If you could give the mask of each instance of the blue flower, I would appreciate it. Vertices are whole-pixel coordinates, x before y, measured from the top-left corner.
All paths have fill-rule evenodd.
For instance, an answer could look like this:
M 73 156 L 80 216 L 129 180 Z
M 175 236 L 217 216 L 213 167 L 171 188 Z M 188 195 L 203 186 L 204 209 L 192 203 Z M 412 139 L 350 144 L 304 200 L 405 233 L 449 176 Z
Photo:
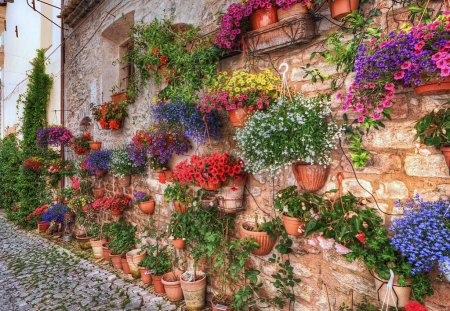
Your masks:
M 69 208 L 67 206 L 60 203 L 57 203 L 48 209 L 41 217 L 42 221 L 50 222 L 53 221 L 60 223 L 64 222 L 64 214 L 68 212 L 69 212 Z

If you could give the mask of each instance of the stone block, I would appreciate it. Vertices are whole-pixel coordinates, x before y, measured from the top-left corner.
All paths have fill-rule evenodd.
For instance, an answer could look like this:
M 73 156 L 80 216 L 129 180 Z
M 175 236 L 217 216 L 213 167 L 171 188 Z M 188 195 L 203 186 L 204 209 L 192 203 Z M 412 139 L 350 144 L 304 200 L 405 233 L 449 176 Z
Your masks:
M 427 156 L 423 156 L 419 154 L 413 155 L 407 155 L 405 159 L 405 171 L 408 176 L 427 177 L 436 177 L 449 178 L 449 170 L 445 162 L 443 155 L 437 154 Z
M 385 182 L 380 184 L 379 188 L 376 192 L 377 197 L 380 199 L 404 199 L 408 197 L 408 189 L 403 181 L 391 181 L 389 182 Z
M 344 179 L 343 184 L 343 192 L 350 192 L 354 194 L 355 196 L 360 197 L 368 198 L 372 196 L 366 191 L 373 192 L 372 184 L 368 181 L 367 180 L 359 179 L 359 183 L 367 190 L 365 190 L 359 185 L 357 180 L 355 179 Z
M 400 156 L 394 154 L 380 153 L 371 153 L 371 159 L 365 168 L 361 169 L 354 169 L 358 172 L 369 174 L 382 174 L 400 172 L 402 165 Z M 348 172 L 352 172 L 350 164 L 344 156 L 342 156 L 342 165 L 344 170 Z
M 404 121 L 400 122 L 385 122 L 385 128 L 381 128 L 378 130 L 372 129 L 367 136 L 363 137 L 363 141 L 364 147 L 369 148 L 407 149 L 415 147 L 415 143 L 414 139 L 415 135 L 415 130 L 411 121 Z
M 371 296 L 375 296 L 374 280 L 369 280 L 355 274 L 342 273 L 340 272 L 334 271 L 330 273 L 335 279 L 337 284 L 339 284 L 342 286 L 348 287 L 361 294 Z

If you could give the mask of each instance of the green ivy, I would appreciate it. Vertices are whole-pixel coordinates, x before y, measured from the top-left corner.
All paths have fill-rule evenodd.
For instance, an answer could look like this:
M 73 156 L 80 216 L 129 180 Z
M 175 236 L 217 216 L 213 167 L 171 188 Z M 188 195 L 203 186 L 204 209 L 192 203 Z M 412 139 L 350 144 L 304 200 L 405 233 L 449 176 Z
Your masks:
M 18 191 L 17 186 L 18 182 L 19 170 L 22 163 L 20 155 L 20 151 L 18 142 L 14 134 L 10 134 L 0 141 L 0 208 L 5 209 L 7 218 L 11 220 L 15 220 L 14 217 L 13 208 L 18 201 Z

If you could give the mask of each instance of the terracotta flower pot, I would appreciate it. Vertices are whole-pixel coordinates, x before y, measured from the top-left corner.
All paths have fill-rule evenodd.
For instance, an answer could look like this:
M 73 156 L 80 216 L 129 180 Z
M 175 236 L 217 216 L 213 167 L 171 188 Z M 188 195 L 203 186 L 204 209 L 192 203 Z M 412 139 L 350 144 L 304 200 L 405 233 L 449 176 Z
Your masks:
M 204 189 L 208 191 L 214 191 L 220 189 L 221 185 L 221 183 L 220 182 L 216 184 L 212 183 L 213 182 L 208 182 L 207 184 L 203 186 Z
M 91 247 L 90 241 L 90 237 L 84 236 L 76 236 L 76 239 L 78 243 L 80 248 L 83 249 L 90 249 Z
M 440 149 L 444 156 L 446 163 L 450 170 L 450 146 L 441 146 L 441 148 Z
M 448 77 L 436 79 L 426 82 L 418 86 L 415 86 L 414 89 L 415 93 L 419 95 L 440 95 L 450 93 L 450 76 L 448 76 Z
M 104 188 L 95 188 L 93 189 L 92 190 L 93 194 L 96 199 L 99 199 L 104 197 L 104 192 L 105 192 Z
M 100 170 L 96 172 L 96 176 L 99 177 L 101 177 L 105 175 L 106 173 L 106 171 L 104 170 Z
M 188 209 L 188 208 L 186 204 L 182 204 L 178 201 L 175 200 L 174 203 L 174 208 L 176 212 L 183 213 L 187 213 Z
M 119 186 L 124 187 L 128 187 L 130 185 L 131 181 L 131 177 L 130 175 L 126 175 L 126 176 L 121 177 L 117 179 Z
M 119 103 L 127 100 L 127 95 L 125 91 L 117 93 L 111 95 L 111 100 L 114 104 L 118 104 Z
M 103 258 L 103 246 L 106 242 L 107 241 L 103 239 L 99 240 L 94 239 L 90 239 L 90 244 L 92 248 L 94 256 L 95 259 Z
M 119 216 L 123 214 L 123 211 L 122 210 L 118 210 L 114 209 L 110 211 L 111 215 L 115 216 Z
M 230 121 L 231 124 L 235 127 L 243 127 L 248 117 L 250 116 L 251 112 L 248 106 L 243 108 L 238 108 L 233 110 L 229 110 L 228 113 Z
M 151 201 L 140 202 L 138 205 L 139 209 L 145 214 L 153 214 L 155 210 L 155 201 L 153 200 L 149 200 Z
M 164 287 L 168 300 L 173 301 L 178 301 L 183 299 L 183 292 L 181 288 L 180 279 L 181 272 L 177 271 L 178 272 L 170 272 L 163 275 L 161 281 Z
M 212 311 L 235 311 L 235 308 L 230 307 L 219 302 L 214 301 L 214 298 L 212 298 L 211 301 L 211 305 Z
M 150 270 L 148 268 L 140 267 L 139 268 L 141 279 L 141 281 L 145 284 L 150 284 L 152 280 L 152 276 Z
M 320 190 L 325 184 L 327 180 L 330 170 L 329 166 L 325 167 L 320 165 L 314 165 L 302 163 L 292 163 L 292 169 L 298 185 L 301 188 L 306 191 L 312 192 Z
M 162 170 L 164 171 L 160 171 L 158 175 L 158 180 L 161 184 L 165 184 L 167 181 L 171 181 L 172 179 L 172 171 L 168 170 Z
M 121 260 L 122 256 L 121 254 L 117 255 L 115 255 L 111 254 L 110 257 L 113 267 L 117 269 L 122 269 L 122 264 Z
M 121 258 L 121 263 L 123 272 L 126 274 L 130 274 L 131 272 L 129 265 L 126 258 Z
M 139 264 L 146 256 L 146 251 L 142 251 L 141 249 L 136 249 L 131 251 L 126 254 L 126 259 L 127 259 L 131 274 L 132 274 L 133 278 L 139 278 L 140 275 Z
M 165 289 L 163 284 L 162 281 L 162 276 L 152 275 L 153 287 L 155 292 L 159 294 L 163 294 L 165 293 Z
M 96 151 L 101 150 L 102 144 L 102 142 L 96 141 L 89 141 L 89 145 L 91 150 L 94 151 Z
M 187 273 L 183 273 L 180 277 L 180 282 L 184 297 L 187 310 L 203 310 L 205 305 L 206 291 L 206 275 L 202 272 L 198 272 L 195 280 L 192 279 L 190 280 Z M 194 272 L 189 272 L 189 276 L 193 276 Z
M 245 229 L 245 227 L 249 228 L 254 226 L 250 223 L 248 222 L 243 224 L 241 228 L 242 230 L 242 237 L 245 238 L 251 238 L 255 240 L 259 245 L 259 248 L 253 251 L 252 254 L 262 256 L 267 255 L 271 252 L 274 246 L 276 241 L 271 238 L 266 232 L 255 232 Z
M 103 257 L 106 262 L 109 262 L 110 260 L 111 251 L 108 247 L 108 246 L 104 244 L 103 247 Z
M 287 215 L 282 214 L 282 217 L 285 229 L 288 234 L 289 235 L 296 236 L 300 236 L 304 234 L 300 232 L 299 233 L 299 228 L 304 229 L 305 225 L 305 224 L 298 219 L 293 217 L 285 216 Z
M 387 302 L 390 307 L 404 308 L 406 304 L 410 299 L 411 291 L 411 286 L 403 287 L 398 285 L 397 281 L 398 277 L 396 276 L 394 279 L 393 289 L 394 293 L 392 298 L 390 295 Z M 387 289 L 388 281 L 381 278 L 373 271 L 372 271 L 375 281 L 375 290 L 378 295 L 378 300 L 382 302 L 386 294 Z
M 277 22 L 277 10 L 275 6 L 270 7 L 272 8 L 264 9 L 259 9 L 253 12 L 250 16 L 250 21 L 252 29 L 254 30 L 273 24 Z
M 38 222 L 38 231 L 42 233 L 47 231 L 50 226 L 50 222 L 43 221 L 39 221 L 41 222 Z
M 286 9 L 282 8 L 278 8 L 277 11 L 278 20 L 280 21 L 303 14 L 307 14 L 308 12 L 308 8 L 304 6 L 299 3 L 296 3 L 290 7 Z
M 357 10 L 359 6 L 360 0 L 329 0 L 329 4 L 331 13 L 331 17 L 338 20 L 346 16 L 352 12 Z
M 174 248 L 179 249 L 184 249 L 185 247 L 185 240 L 183 239 L 176 239 L 172 240 L 172 241 Z
M 236 213 L 244 209 L 243 201 L 245 189 L 246 176 L 236 180 L 234 179 L 229 180 L 220 190 L 220 195 L 216 198 L 218 199 L 219 207 L 222 212 L 226 214 L 231 214 Z

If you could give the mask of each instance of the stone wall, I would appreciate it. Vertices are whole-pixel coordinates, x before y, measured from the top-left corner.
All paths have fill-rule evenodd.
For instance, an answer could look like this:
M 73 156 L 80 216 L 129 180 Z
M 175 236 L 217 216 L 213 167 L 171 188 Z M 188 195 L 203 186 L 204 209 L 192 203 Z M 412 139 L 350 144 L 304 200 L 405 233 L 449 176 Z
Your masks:
M 332 172 L 323 191 L 336 188 L 335 174 L 345 172 L 344 189 L 352 192 L 356 195 L 371 199 L 371 195 L 359 186 L 358 181 L 377 198 L 380 209 L 387 212 L 395 212 L 393 203 L 399 199 L 406 199 L 419 192 L 426 200 L 450 196 L 450 180 L 447 167 L 441 152 L 428 148 L 417 148 L 414 138 L 413 122 L 434 108 L 442 106 L 449 97 L 419 97 L 410 90 L 406 90 L 396 98 L 392 121 L 387 121 L 385 129 L 371 132 L 365 139 L 365 147 L 373 153 L 373 159 L 365 169 L 356 171 L 357 180 L 346 157 L 348 153 L 344 146 L 345 156 L 340 149 L 333 156 Z M 192 1 L 180 0 L 163 1 L 149 0 L 112 0 L 103 2 L 79 24 L 66 33 L 65 103 L 70 112 L 66 113 L 65 124 L 77 134 L 81 131 L 79 124 L 84 117 L 91 117 L 89 107 L 92 102 L 98 104 L 110 95 L 109 90 L 102 90 L 102 31 L 125 14 L 134 11 L 135 21 L 150 22 L 153 18 L 174 17 L 174 23 L 184 23 L 202 26 L 213 23 L 217 12 L 225 9 L 231 1 L 217 0 Z M 331 252 L 324 252 L 308 247 L 303 238 L 294 238 L 294 253 L 290 258 L 296 274 L 303 280 L 296 288 L 297 303 L 294 310 L 337 310 L 342 303 L 351 304 L 352 296 L 356 303 L 366 296 L 373 300 L 376 296 L 372 276 L 362 264 L 346 262 L 343 257 Z M 320 49 L 323 38 L 319 37 L 309 44 L 274 52 L 269 56 L 254 58 L 251 63 L 254 69 L 277 68 L 281 62 L 289 63 L 288 79 L 293 87 L 307 94 L 327 91 L 330 83 L 316 84 L 305 78 L 301 66 L 309 62 L 311 53 Z M 150 85 L 129 109 L 129 116 L 125 122 L 123 130 L 114 132 L 101 130 L 95 125 L 93 131 L 94 139 L 102 141 L 104 148 L 111 148 L 128 143 L 135 131 L 148 127 L 151 123 L 148 113 L 148 108 L 157 91 L 156 86 Z M 162 229 L 168 222 L 173 206 L 165 203 L 162 194 L 166 185 L 159 183 L 156 174 L 150 171 L 144 176 L 133 176 L 131 187 L 119 188 L 111 175 L 94 181 L 97 186 L 105 187 L 108 194 L 119 193 L 131 194 L 135 191 L 146 190 L 152 193 L 157 203 L 157 209 L 153 218 Z M 254 214 L 272 210 L 272 196 L 273 192 L 295 183 L 292 173 L 288 171 L 274 181 L 264 176 L 251 176 L 248 186 L 253 198 L 247 195 L 246 210 L 238 216 L 238 223 L 253 218 Z M 268 256 L 260 257 L 252 256 L 251 264 L 261 270 L 267 292 L 274 291 L 270 276 L 276 267 L 268 262 Z M 238 55 L 221 61 L 220 70 L 248 68 L 249 62 L 245 61 L 244 55 Z M 405 11 L 400 10 L 379 17 L 376 23 L 389 28 L 396 28 Z M 126 219 L 139 226 L 140 231 L 145 230 L 149 217 L 134 208 L 125 212 Z M 233 150 L 232 129 L 228 127 L 225 141 L 211 146 L 202 146 L 198 152 L 210 150 Z M 450 301 L 435 302 L 440 298 L 438 293 L 428 301 L 429 310 L 443 310 L 449 307 Z M 311 63 L 329 75 L 336 74 L 335 69 L 318 58 Z M 329 33 L 333 26 L 326 18 L 316 23 L 319 34 Z M 172 165 L 187 157 L 187 155 L 173 159 Z M 328 8 L 325 4 L 322 14 L 329 16 Z M 447 293 L 450 287 L 441 284 Z M 336 113 L 340 114 L 337 103 L 335 103 Z M 347 87 L 351 81 L 350 76 L 346 81 Z M 384 222 L 391 222 L 388 215 Z

